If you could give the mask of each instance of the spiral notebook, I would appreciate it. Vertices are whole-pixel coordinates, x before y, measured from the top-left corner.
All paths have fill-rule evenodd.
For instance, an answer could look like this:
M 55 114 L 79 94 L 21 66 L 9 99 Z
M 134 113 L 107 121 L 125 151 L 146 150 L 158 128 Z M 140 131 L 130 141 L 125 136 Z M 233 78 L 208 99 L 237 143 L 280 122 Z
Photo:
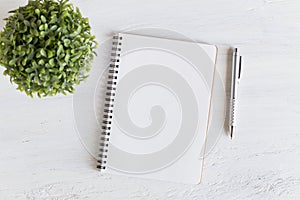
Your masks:
M 202 176 L 206 137 L 209 125 L 212 91 L 217 53 L 216 46 L 191 42 L 152 37 L 123 33 L 119 33 L 113 37 L 112 45 L 111 62 L 108 71 L 107 87 L 100 146 L 100 152 L 97 166 L 102 173 L 125 175 L 133 177 L 146 178 L 185 183 L 199 183 Z

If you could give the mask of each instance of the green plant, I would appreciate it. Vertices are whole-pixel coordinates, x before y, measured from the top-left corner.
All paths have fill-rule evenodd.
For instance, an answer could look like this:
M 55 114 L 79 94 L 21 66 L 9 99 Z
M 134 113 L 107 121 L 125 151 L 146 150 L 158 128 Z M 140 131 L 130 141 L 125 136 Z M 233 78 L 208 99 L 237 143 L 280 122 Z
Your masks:
M 17 85 L 17 89 L 32 97 L 36 94 L 39 97 L 52 96 L 60 93 L 65 94 L 74 92 L 74 86 L 77 85 L 86 78 L 95 54 L 95 49 L 97 45 L 95 38 L 90 32 L 91 28 L 89 24 L 88 18 L 84 18 L 77 7 L 74 9 L 73 5 L 67 0 L 29 0 L 27 5 L 11 11 L 12 15 L 5 19 L 6 23 L 4 29 L 0 34 L 0 64 L 6 68 L 3 74 L 9 76 L 11 81 Z

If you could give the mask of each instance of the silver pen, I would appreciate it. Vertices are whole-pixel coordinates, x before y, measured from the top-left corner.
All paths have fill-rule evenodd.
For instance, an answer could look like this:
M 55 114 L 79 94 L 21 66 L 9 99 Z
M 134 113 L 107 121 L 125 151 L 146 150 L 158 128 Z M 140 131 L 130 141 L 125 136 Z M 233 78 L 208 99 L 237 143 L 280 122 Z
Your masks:
M 235 48 L 233 52 L 232 63 L 232 72 L 231 89 L 230 108 L 229 124 L 230 136 L 232 140 L 234 133 L 235 135 L 235 131 L 237 123 L 237 114 L 238 94 L 238 87 L 241 76 L 242 58 L 239 53 L 237 48 Z

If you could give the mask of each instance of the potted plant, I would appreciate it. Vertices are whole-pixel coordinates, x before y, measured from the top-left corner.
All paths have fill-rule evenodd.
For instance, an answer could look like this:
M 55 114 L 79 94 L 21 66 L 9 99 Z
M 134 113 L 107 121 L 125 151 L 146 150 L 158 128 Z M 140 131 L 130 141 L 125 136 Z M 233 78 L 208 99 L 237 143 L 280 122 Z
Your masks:
M 0 34 L 0 64 L 5 68 L 4 75 L 10 76 L 10 82 L 17 84 L 17 89 L 31 97 L 35 95 L 39 97 L 53 96 L 60 93 L 65 94 L 74 92 L 74 87 L 87 78 L 95 53 L 95 49 L 97 45 L 95 38 L 91 33 L 91 29 L 88 18 L 83 17 L 78 8 L 74 8 L 72 4 L 67 0 L 29 0 L 27 5 L 19 8 L 10 12 L 12 15 L 5 19 L 6 23 L 3 30 Z

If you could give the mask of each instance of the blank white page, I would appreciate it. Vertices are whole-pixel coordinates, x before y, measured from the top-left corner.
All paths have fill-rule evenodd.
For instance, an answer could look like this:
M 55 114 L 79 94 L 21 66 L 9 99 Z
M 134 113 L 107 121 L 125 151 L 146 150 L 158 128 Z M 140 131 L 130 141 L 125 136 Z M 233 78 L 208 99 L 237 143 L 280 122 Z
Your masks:
M 119 174 L 143 178 L 149 178 L 186 183 L 199 183 L 202 171 L 202 149 L 205 144 L 206 133 L 209 113 L 211 95 L 217 50 L 216 46 L 189 42 L 121 33 L 118 36 L 123 38 L 119 40 L 120 50 L 119 64 L 113 110 L 108 153 L 107 168 L 101 171 L 106 173 Z

